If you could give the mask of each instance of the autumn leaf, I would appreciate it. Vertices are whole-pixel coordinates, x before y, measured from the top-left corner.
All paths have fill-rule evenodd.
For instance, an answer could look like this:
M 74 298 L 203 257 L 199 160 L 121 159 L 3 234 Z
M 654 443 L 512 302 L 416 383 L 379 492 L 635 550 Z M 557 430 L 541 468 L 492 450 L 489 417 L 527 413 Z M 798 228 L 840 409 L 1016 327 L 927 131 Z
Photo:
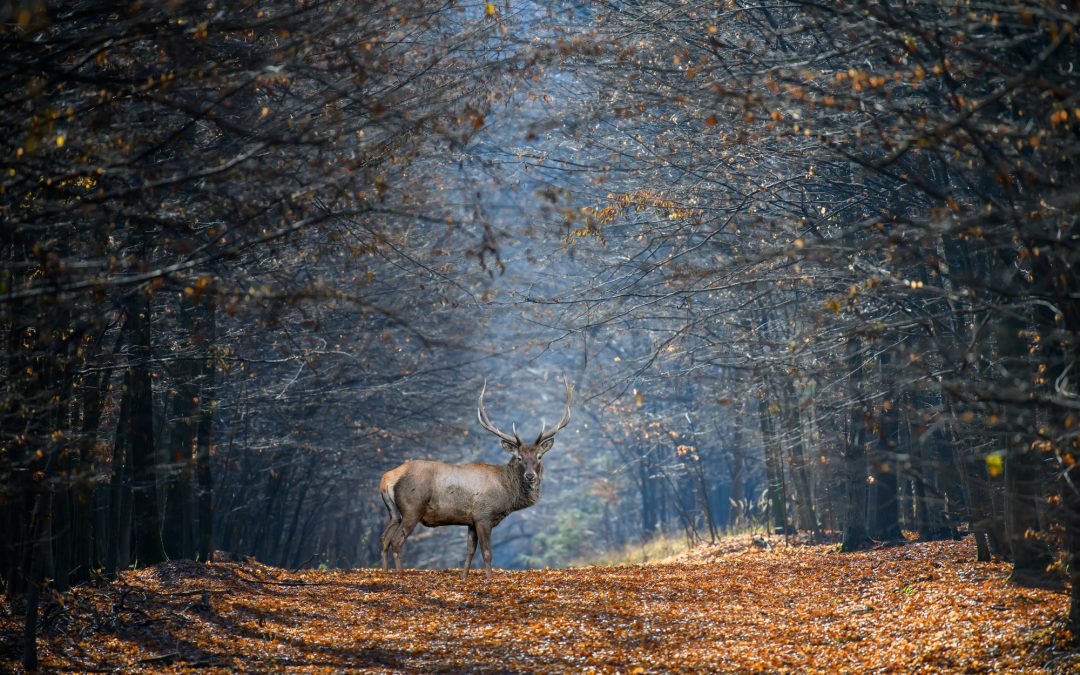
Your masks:
M 48 628 L 39 641 L 44 670 L 173 670 L 268 671 L 306 663 L 332 670 L 572 672 L 974 672 L 1040 672 L 1049 661 L 1062 658 L 1070 634 L 1053 621 L 1068 605 L 1065 592 L 1015 586 L 1008 581 L 1009 564 L 976 562 L 973 539 L 909 544 L 838 556 L 833 545 L 806 545 L 797 539 L 743 535 L 724 539 L 669 560 L 639 565 L 497 572 L 491 583 L 477 576 L 462 582 L 459 571 L 285 570 L 249 561 L 200 563 L 181 560 L 121 573 L 115 581 L 77 587 L 63 595 L 64 628 Z M 0 615 L 0 629 L 9 636 L 19 632 L 19 617 Z M 0 655 L 0 670 L 12 666 L 10 650 Z

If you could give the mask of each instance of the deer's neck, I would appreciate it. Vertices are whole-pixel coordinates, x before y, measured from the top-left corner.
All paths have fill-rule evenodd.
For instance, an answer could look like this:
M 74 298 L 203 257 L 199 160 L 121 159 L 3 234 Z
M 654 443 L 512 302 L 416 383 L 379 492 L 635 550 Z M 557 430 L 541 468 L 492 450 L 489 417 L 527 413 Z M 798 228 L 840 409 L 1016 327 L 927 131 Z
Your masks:
M 511 463 L 505 466 L 505 470 L 512 500 L 512 509 L 516 511 L 534 505 L 540 499 L 543 477 L 543 466 L 538 467 L 536 480 L 531 484 L 524 480 L 523 473 L 520 467 Z

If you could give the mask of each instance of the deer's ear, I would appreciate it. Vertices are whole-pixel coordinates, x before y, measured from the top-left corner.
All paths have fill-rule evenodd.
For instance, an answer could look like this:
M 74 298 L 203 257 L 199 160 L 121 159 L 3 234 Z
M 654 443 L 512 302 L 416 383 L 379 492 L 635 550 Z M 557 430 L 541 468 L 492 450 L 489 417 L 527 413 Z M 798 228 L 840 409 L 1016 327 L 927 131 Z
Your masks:
M 550 438 L 545 440 L 540 443 L 540 448 L 545 452 L 549 451 L 553 445 L 554 441 L 554 438 Z
M 519 450 L 519 446 L 515 443 L 504 439 L 501 443 L 503 448 L 509 452 L 517 454 Z

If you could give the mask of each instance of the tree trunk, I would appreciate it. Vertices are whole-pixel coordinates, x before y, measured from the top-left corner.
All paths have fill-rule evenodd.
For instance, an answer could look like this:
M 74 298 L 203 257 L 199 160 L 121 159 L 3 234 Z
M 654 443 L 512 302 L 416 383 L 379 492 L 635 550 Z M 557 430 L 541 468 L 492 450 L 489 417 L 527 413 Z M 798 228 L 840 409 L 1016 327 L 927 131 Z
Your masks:
M 1029 443 L 1030 430 L 1036 428 L 1034 413 L 1025 409 L 1014 409 L 1005 413 L 1006 428 L 1004 472 L 1005 486 L 1005 534 L 1012 557 L 1014 577 L 1030 579 L 1045 576 L 1047 565 L 1051 562 L 1052 554 L 1043 542 L 1031 535 L 1040 529 L 1037 504 L 1042 492 L 1041 475 L 1042 453 Z M 1028 324 L 1013 313 L 1008 313 L 999 320 L 997 340 L 1004 380 L 1003 386 L 1018 391 L 1024 391 L 1033 385 L 1034 372 L 1024 334 Z
M 215 401 L 215 378 L 216 366 L 213 354 L 210 350 L 216 337 L 216 325 L 215 310 L 208 300 L 204 300 L 207 304 L 202 307 L 205 328 L 204 333 L 208 352 L 203 361 L 203 369 L 200 381 L 198 439 L 196 453 L 196 467 L 198 482 L 198 517 L 199 523 L 198 552 L 201 560 L 209 560 L 213 550 L 213 481 L 211 452 L 212 448 L 211 439 Z
M 282 543 L 276 556 L 281 565 L 299 564 L 293 563 L 290 556 L 300 522 L 300 518 L 311 481 L 313 463 L 309 462 L 308 468 L 303 479 L 300 483 L 299 492 L 292 506 L 292 514 L 287 528 L 282 528 Z
M 651 459 L 651 454 L 642 457 L 638 464 L 639 482 L 641 492 L 642 538 L 647 539 L 654 535 L 657 527 L 656 492 Z
M 778 534 L 787 534 L 789 530 L 786 509 L 786 496 L 784 486 L 780 444 L 774 426 L 774 413 L 779 412 L 777 404 L 769 405 L 767 398 L 767 389 L 763 386 L 761 396 L 758 401 L 760 426 L 765 455 L 768 499 L 769 499 L 769 512 L 772 524 L 772 532 Z
M 868 470 L 866 452 L 868 413 L 861 388 L 863 376 L 862 358 L 858 339 L 850 336 L 845 353 L 850 374 L 849 387 L 853 401 L 848 422 L 849 426 L 843 455 L 845 466 L 846 500 L 846 511 L 841 552 L 848 552 L 861 549 L 870 542 L 867 527 L 867 482 Z
M 157 492 L 157 468 L 153 422 L 153 393 L 151 377 L 151 344 L 150 340 L 151 320 L 150 295 L 139 289 L 130 301 L 124 330 L 128 333 L 131 358 L 125 376 L 126 399 L 129 407 L 128 428 L 129 453 L 131 458 L 133 526 L 136 562 L 140 565 L 152 565 L 167 559 L 161 540 Z
M 858 550 L 870 543 L 867 528 L 867 466 L 865 448 L 865 419 L 861 418 L 862 412 L 859 408 L 853 412 L 849 422 L 850 428 L 845 449 L 843 455 L 845 464 L 847 504 L 841 552 L 847 552 Z
M 875 498 L 874 518 L 870 534 L 871 538 L 882 541 L 894 541 L 902 539 L 899 521 L 898 494 L 899 484 L 898 473 L 899 467 L 897 459 L 899 434 L 898 410 L 899 406 L 898 393 L 893 387 L 886 384 L 885 397 L 881 402 L 877 417 L 878 431 L 878 439 L 876 451 L 873 458 L 873 467 Z M 894 376 L 890 366 L 892 360 L 890 351 L 886 348 L 880 353 L 879 362 L 883 383 L 889 383 Z
M 29 566 L 26 603 L 24 614 L 22 665 L 29 672 L 36 671 L 38 664 L 36 644 L 39 600 L 42 585 L 45 581 L 43 570 L 43 559 L 46 553 L 45 549 L 49 546 L 48 537 L 49 520 L 46 513 L 38 513 L 44 495 L 38 494 L 34 511 L 41 524 L 34 533 L 34 539 L 31 545 L 32 552 Z
M 76 477 L 73 489 L 73 534 L 75 559 L 79 566 L 73 577 L 74 583 L 90 579 L 90 571 L 102 564 L 95 547 L 96 514 L 94 474 L 97 467 L 94 461 L 94 450 L 104 407 L 104 400 L 111 373 L 101 357 L 104 336 L 103 332 L 92 340 L 86 362 L 93 367 L 81 381 L 81 395 L 79 405 L 81 416 L 79 446 L 79 461 L 80 472 Z M 99 539 L 103 533 L 99 530 L 96 533 Z
M 709 500 L 708 489 L 708 484 L 701 461 L 700 456 L 694 457 L 695 475 L 700 495 L 701 503 L 704 514 L 710 535 L 710 543 L 715 543 L 718 538 L 718 533 L 716 524 Z
M 1080 488 L 1075 487 L 1080 485 L 1080 464 L 1075 464 L 1066 470 L 1064 509 L 1066 528 L 1066 543 L 1069 567 L 1070 593 L 1069 627 L 1074 636 L 1074 642 L 1080 644 Z
M 871 538 L 882 541 L 894 541 L 902 539 L 899 522 L 898 493 L 899 486 L 896 458 L 895 435 L 897 431 L 895 416 L 885 413 L 879 420 L 879 436 L 874 466 L 874 474 L 875 506 Z
M 168 465 L 165 469 L 166 493 L 163 530 L 163 543 L 170 558 L 193 558 L 195 553 L 193 532 L 194 524 L 192 481 L 194 477 L 194 457 L 197 440 L 197 426 L 196 415 L 198 402 L 199 362 L 193 358 L 187 358 L 176 368 L 174 374 L 175 390 L 172 399 L 172 411 L 168 423 Z M 177 329 L 189 337 L 194 337 L 191 300 L 180 293 Z
M 729 502 L 731 506 L 728 514 L 727 525 L 729 529 L 736 527 L 743 512 L 743 505 L 746 499 L 744 480 L 745 453 L 742 444 L 742 436 L 741 427 L 735 424 L 732 433 L 732 444 L 728 457 L 731 486 Z
M 1045 576 L 1047 567 L 1052 560 L 1052 553 L 1047 545 L 1032 535 L 1040 529 L 1036 503 L 1041 497 L 1040 465 L 1042 460 L 1039 451 L 1032 451 L 1029 444 L 1015 434 L 1009 440 L 1005 466 L 1006 504 L 1006 534 L 1013 561 L 1013 577 L 1031 579 Z
M 820 533 L 820 529 L 814 502 L 808 465 L 804 449 L 804 427 L 802 423 L 798 397 L 794 381 L 789 379 L 786 401 L 787 414 L 783 416 L 793 439 L 789 448 L 789 461 L 796 484 L 798 500 L 797 506 L 801 528 L 811 532 L 816 540 Z
M 123 567 L 129 565 L 126 542 L 131 537 L 124 516 L 125 511 L 124 504 L 130 492 L 130 486 L 126 478 L 128 471 L 128 441 L 130 406 L 128 399 L 130 395 L 126 382 L 126 371 L 122 393 L 120 410 L 113 444 L 108 495 L 108 526 L 105 559 L 105 572 L 112 577 Z

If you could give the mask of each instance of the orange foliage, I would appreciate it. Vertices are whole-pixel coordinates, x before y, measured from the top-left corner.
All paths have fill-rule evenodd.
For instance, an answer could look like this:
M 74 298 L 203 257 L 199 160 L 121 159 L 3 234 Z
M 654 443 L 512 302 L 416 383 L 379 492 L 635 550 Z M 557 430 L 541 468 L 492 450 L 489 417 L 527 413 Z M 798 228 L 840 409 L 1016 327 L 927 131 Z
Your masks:
M 183 560 L 125 574 L 117 582 L 75 589 L 54 609 L 40 644 L 44 669 L 182 671 L 198 668 L 200 672 L 304 670 L 546 672 L 792 671 L 805 672 L 1064 672 L 1078 661 L 1063 651 L 1070 636 L 1060 623 L 1068 601 L 1062 592 L 1018 587 L 1006 582 L 1007 565 L 976 563 L 974 545 L 970 541 L 917 543 L 854 554 L 836 554 L 834 546 L 776 546 L 771 550 L 725 545 L 697 550 L 678 560 L 635 566 L 497 572 L 492 584 L 476 575 L 463 583 L 459 571 L 285 571 L 253 563 L 198 564 Z M 16 618 L 4 617 L 2 626 L 10 646 L 18 629 Z M 13 667 L 14 648 L 0 652 L 0 670 Z

